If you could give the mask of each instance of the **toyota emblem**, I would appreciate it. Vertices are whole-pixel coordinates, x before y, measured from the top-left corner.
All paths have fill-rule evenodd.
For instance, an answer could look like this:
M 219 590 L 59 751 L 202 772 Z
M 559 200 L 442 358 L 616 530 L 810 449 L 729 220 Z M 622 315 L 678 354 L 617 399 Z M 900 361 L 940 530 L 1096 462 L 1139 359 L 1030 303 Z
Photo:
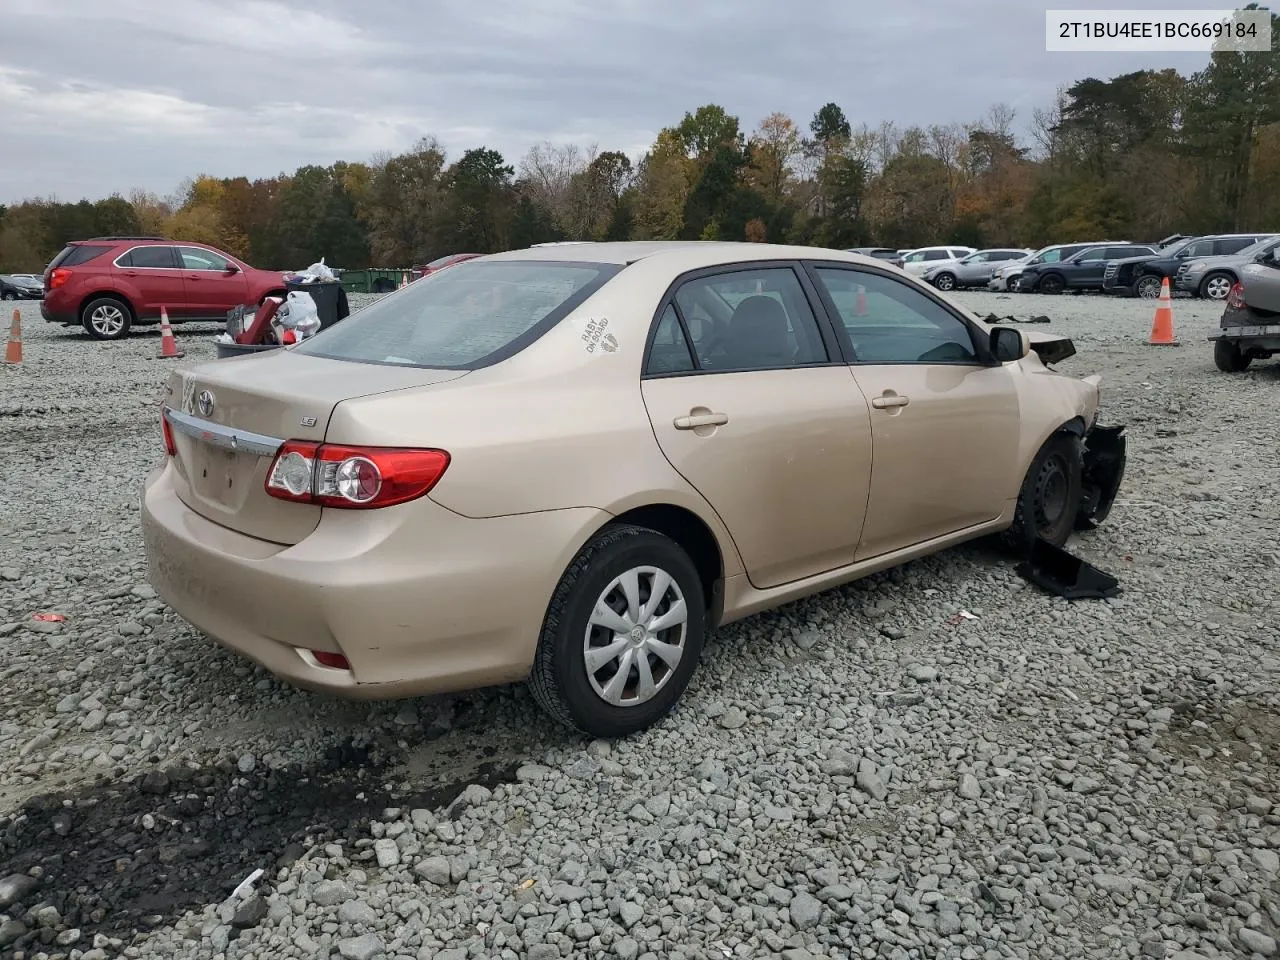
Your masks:
M 197 401 L 198 409 L 201 415 L 208 418 L 213 412 L 215 407 L 215 399 L 213 394 L 208 390 L 202 390 L 198 396 Z

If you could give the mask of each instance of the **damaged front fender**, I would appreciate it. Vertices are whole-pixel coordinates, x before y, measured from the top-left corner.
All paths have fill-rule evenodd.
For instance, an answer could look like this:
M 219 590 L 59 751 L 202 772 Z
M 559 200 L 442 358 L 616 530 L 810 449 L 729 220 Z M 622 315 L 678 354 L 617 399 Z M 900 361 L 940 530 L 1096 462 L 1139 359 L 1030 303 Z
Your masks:
M 1127 445 L 1124 426 L 1095 426 L 1085 436 L 1084 441 L 1081 502 L 1076 522 L 1076 529 L 1092 529 L 1105 520 L 1109 514 L 1117 496 L 1124 475 L 1127 456 Z

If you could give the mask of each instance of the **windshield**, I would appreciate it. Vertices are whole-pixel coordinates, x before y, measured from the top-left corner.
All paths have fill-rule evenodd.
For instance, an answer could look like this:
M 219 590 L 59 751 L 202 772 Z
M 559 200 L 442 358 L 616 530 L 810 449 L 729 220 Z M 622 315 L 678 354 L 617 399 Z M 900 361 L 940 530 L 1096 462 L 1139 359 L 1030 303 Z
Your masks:
M 1160 254 L 1167 256 L 1174 256 L 1199 238 L 1191 237 L 1176 242 L 1159 250 Z
M 532 261 L 465 261 L 452 269 L 433 273 L 355 313 L 293 348 L 301 353 L 334 359 L 444 369 L 470 369 L 495 363 L 524 349 L 590 296 L 622 268 L 614 264 Z

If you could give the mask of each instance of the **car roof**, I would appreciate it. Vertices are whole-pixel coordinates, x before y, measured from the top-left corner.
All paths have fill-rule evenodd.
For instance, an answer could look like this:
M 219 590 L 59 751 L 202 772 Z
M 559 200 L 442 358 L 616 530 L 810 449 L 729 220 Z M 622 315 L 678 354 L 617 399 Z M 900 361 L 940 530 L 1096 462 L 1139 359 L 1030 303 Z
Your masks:
M 810 259 L 837 260 L 883 266 L 882 262 L 863 255 L 830 248 L 731 241 L 629 241 L 625 242 L 583 242 L 526 248 L 487 255 L 481 259 L 491 262 L 525 261 L 595 263 L 626 265 L 650 258 L 661 257 L 679 268 L 683 261 L 688 269 L 758 260 Z

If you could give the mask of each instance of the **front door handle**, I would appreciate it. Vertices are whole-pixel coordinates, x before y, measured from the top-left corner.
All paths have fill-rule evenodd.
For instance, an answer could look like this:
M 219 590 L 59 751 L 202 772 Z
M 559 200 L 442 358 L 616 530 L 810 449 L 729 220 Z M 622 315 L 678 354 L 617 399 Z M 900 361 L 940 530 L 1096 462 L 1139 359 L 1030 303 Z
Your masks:
M 897 395 L 884 395 L 874 398 L 871 402 L 872 406 L 878 409 L 882 409 L 904 407 L 908 405 L 910 401 L 908 397 Z
M 727 424 L 729 418 L 727 414 L 721 413 L 707 413 L 705 414 L 684 416 L 675 418 L 673 422 L 676 429 L 681 430 L 689 430 L 707 426 L 717 426 Z

